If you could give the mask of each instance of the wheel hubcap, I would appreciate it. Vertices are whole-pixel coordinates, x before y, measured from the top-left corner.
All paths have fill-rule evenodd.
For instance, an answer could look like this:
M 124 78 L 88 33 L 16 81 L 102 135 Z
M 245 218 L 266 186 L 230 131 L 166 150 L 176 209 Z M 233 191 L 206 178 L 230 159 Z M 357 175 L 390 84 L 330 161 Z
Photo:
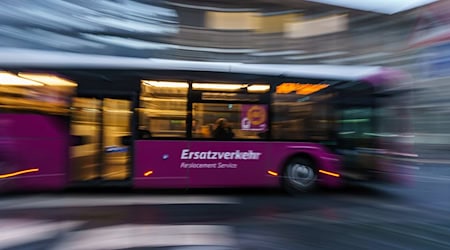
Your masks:
M 290 168 L 290 169 L 288 177 L 289 179 L 295 186 L 303 188 L 310 186 L 314 181 L 315 179 L 315 174 L 313 169 L 309 166 L 298 163 L 294 163 Z

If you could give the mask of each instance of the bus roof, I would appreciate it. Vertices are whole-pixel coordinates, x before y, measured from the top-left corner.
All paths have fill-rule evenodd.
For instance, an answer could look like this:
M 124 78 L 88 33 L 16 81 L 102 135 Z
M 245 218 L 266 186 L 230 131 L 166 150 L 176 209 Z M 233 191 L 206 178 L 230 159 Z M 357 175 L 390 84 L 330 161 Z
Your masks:
M 46 51 L 26 49 L 0 49 L 0 68 L 8 69 L 15 68 L 58 69 L 112 69 L 135 70 L 168 70 L 229 73 L 246 74 L 269 76 L 279 76 L 297 78 L 309 78 L 343 80 L 359 80 L 366 79 L 380 74 L 385 70 L 380 66 L 355 66 L 333 65 L 314 65 L 280 64 L 255 64 L 224 62 L 208 62 L 164 59 L 153 59 L 129 57 L 104 55 L 84 54 L 68 52 L 52 51 Z

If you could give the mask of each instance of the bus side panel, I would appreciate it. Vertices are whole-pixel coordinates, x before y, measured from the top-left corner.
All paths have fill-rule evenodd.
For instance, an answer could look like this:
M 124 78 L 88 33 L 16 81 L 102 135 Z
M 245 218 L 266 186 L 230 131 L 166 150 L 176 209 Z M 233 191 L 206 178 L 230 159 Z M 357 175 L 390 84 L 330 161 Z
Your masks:
M 408 138 L 404 136 L 403 137 L 399 137 L 387 138 L 382 138 L 378 140 L 378 145 L 384 150 L 383 154 L 377 156 L 378 163 L 378 167 L 373 173 L 375 180 L 387 183 L 406 185 L 414 184 L 414 179 L 412 178 L 416 163 L 407 160 L 415 159 L 419 155 L 414 154 L 412 137 Z
M 274 142 L 193 141 L 142 141 L 136 141 L 135 154 L 136 160 L 134 183 L 135 188 L 183 188 L 187 187 L 196 188 L 259 187 L 276 187 L 280 185 L 280 177 L 284 167 L 290 157 L 300 153 L 307 154 L 313 158 L 319 169 L 332 173 L 339 173 L 341 165 L 338 157 L 330 153 L 324 148 L 319 145 L 310 143 Z M 321 184 L 332 187 L 338 187 L 343 183 L 339 177 L 319 173 L 319 180 Z M 268 172 L 278 173 L 277 177 Z
M 280 176 L 282 176 L 284 167 L 288 164 L 290 158 L 299 155 L 307 155 L 312 158 L 318 171 L 321 170 L 326 171 L 324 175 L 323 171 L 318 173 L 318 180 L 321 185 L 332 187 L 340 187 L 343 183 L 342 178 L 335 176 L 340 174 L 341 168 L 341 161 L 338 156 L 334 155 L 325 148 L 318 144 L 311 143 L 279 142 L 277 143 L 272 143 L 271 150 L 272 159 L 271 164 L 278 172 Z
M 133 182 L 134 188 L 187 188 L 188 182 L 188 169 L 180 167 L 180 155 L 183 150 L 188 150 L 188 141 L 172 140 L 139 140 L 135 142 L 135 164 Z
M 0 172 L 3 190 L 56 190 L 64 188 L 67 183 L 66 177 L 69 155 L 69 127 L 67 123 L 63 118 L 53 116 L 34 114 L 0 114 L 0 138 L 2 146 L 0 159 L 3 163 Z
M 199 188 L 253 187 L 274 187 L 279 185 L 278 177 L 269 175 L 267 172 L 272 154 L 269 150 L 269 142 L 244 142 L 222 141 L 191 141 L 190 147 L 189 151 L 181 152 L 180 167 L 189 169 L 190 187 Z

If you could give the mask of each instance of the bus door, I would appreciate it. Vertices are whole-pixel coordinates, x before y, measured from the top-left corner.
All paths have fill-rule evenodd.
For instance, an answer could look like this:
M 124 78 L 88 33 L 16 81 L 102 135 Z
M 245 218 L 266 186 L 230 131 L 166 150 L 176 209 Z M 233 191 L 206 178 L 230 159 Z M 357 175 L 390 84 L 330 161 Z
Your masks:
M 81 138 L 81 142 L 71 148 L 71 166 L 70 177 L 72 182 L 93 182 L 93 184 L 106 181 L 130 181 L 132 174 L 131 163 L 132 165 L 132 143 L 123 141 L 133 137 L 136 118 L 134 111 L 137 104 L 136 97 L 131 95 L 88 95 L 75 97 L 72 104 L 71 131 L 72 135 Z
M 374 133 L 374 109 L 370 106 L 348 106 L 338 109 L 339 116 L 338 123 L 338 151 L 343 157 L 345 169 L 343 173 L 344 175 L 353 179 L 359 179 L 364 180 L 371 169 L 375 169 L 377 160 L 376 157 L 376 149 Z

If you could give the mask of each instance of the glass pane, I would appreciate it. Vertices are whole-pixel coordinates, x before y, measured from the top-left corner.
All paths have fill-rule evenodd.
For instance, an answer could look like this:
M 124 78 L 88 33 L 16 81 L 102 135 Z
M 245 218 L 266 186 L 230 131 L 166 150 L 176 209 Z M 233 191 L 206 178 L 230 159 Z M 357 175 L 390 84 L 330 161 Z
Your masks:
M 339 136 L 342 138 L 367 138 L 372 137 L 373 130 L 371 121 L 372 115 L 372 108 L 357 108 L 353 109 L 342 110 L 341 120 L 340 118 L 339 123 L 340 123 Z
M 328 84 L 312 84 L 290 83 L 283 83 L 276 87 L 276 91 L 272 96 L 272 113 L 273 115 L 271 129 L 272 127 L 272 138 L 278 140 L 327 140 L 331 139 L 334 123 L 333 111 L 331 105 L 325 104 L 334 96 L 331 94 L 324 94 L 319 91 L 327 89 Z
M 72 135 L 83 137 L 83 145 L 73 146 L 71 149 L 71 177 L 73 181 L 80 181 L 93 179 L 98 177 L 100 140 L 101 124 L 101 100 L 93 98 L 74 98 L 72 106 L 72 116 L 71 131 Z
M 306 101 L 301 101 L 296 98 L 288 98 L 291 96 L 280 94 L 273 94 L 272 99 L 273 97 L 272 110 L 273 115 L 272 124 L 272 137 L 275 139 L 296 140 L 301 139 L 305 139 L 306 132 L 308 120 L 307 118 L 311 116 L 312 108 L 311 103 Z
M 226 139 L 263 139 L 266 131 L 267 131 L 267 105 L 259 104 L 221 104 L 199 103 L 193 103 L 193 129 L 192 134 L 194 138 L 205 138 Z M 223 135 L 220 128 L 218 129 L 223 121 L 227 121 L 224 125 L 232 130 L 232 134 L 228 136 Z
M 167 82 L 143 81 L 142 86 L 142 93 L 140 97 L 140 119 L 139 123 L 141 131 L 146 131 L 150 133 L 151 137 L 167 137 L 186 138 L 187 100 L 188 84 L 180 82 Z
M 128 166 L 129 160 L 128 146 L 122 145 L 121 142 L 122 137 L 131 135 L 130 125 L 132 116 L 131 105 L 131 100 L 122 100 L 105 98 L 103 104 L 103 138 L 104 152 L 103 151 L 104 160 L 103 158 L 102 179 L 113 180 L 121 180 L 129 177 L 129 170 Z
M 0 108 L 8 110 L 14 110 L 37 111 L 52 114 L 65 115 L 69 114 L 69 101 L 74 91 L 74 87 L 60 86 L 5 86 L 0 83 Z

